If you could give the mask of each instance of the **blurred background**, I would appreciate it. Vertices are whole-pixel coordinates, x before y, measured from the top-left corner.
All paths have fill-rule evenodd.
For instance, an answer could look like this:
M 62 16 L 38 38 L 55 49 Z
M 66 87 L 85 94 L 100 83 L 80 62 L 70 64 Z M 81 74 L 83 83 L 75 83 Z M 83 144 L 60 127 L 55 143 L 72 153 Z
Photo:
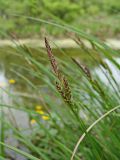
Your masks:
M 67 37 L 65 30 L 61 30 L 52 26 L 39 23 L 38 22 L 27 18 L 33 17 L 35 18 L 42 19 L 52 22 L 61 23 L 67 24 L 78 28 L 88 33 L 99 37 L 103 39 L 107 37 L 111 37 L 120 38 L 120 1 L 118 0 L 82 0 L 27 0 L 0 0 L 0 38 L 5 38 L 5 36 L 2 32 L 13 35 L 20 38 L 31 38 L 29 37 L 36 38 L 41 38 L 41 36 L 43 36 L 47 33 L 48 35 L 48 33 L 52 36 L 58 38 L 63 38 Z M 23 19 L 23 16 L 27 16 L 28 17 Z
M 0 0 L 0 121 L 0 142 L 6 143 L 22 150 L 44 160 L 69 160 L 75 144 L 80 136 L 81 126 L 84 124 L 79 122 L 77 118 L 81 119 L 85 122 L 86 128 L 105 112 L 120 103 L 120 89 L 119 85 L 120 73 L 120 0 Z M 120 147 L 120 138 L 118 132 L 120 114 L 117 118 L 113 117 L 105 121 L 104 125 L 99 129 L 94 132 L 93 137 L 80 148 L 79 155 L 82 159 L 91 160 L 95 159 L 112 160 L 120 160 L 120 151 L 118 151 Z M 61 96 L 55 86 L 55 80 L 60 81 L 52 71 L 52 67 L 45 48 L 44 37 L 47 37 L 54 55 L 51 59 L 55 57 L 63 74 L 68 80 L 73 98 L 75 103 L 78 108 L 76 118 L 71 113 L 71 109 Z M 7 149 L 0 145 L 0 160 L 27 160 L 30 158 L 25 158 L 14 152 Z M 111 42 L 110 48 L 101 43 L 104 41 Z M 97 136 L 102 138 L 96 141 Z M 105 140 L 109 137 L 110 143 Z M 58 140 L 59 144 L 52 140 Z M 66 150 L 67 146 L 70 148 Z M 49 137 L 50 134 L 53 138 Z M 101 146 L 101 140 L 103 143 Z M 100 147 L 97 147 L 99 143 Z M 74 58 L 74 63 L 72 58 Z

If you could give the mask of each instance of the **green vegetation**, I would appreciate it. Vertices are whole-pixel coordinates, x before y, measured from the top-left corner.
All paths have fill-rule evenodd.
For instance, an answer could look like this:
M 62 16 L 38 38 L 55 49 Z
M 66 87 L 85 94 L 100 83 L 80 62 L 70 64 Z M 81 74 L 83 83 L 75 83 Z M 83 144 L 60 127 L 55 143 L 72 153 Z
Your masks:
M 95 35 L 101 37 L 119 37 L 120 29 L 120 2 L 117 0 L 89 0 L 64 0 L 59 1 L 53 0 L 21 0 L 17 1 L 13 0 L 0 0 L 0 37 L 11 39 L 12 34 L 12 42 L 17 46 L 13 47 L 0 48 L 0 71 L 0 160 L 12 159 L 16 160 L 17 155 L 27 158 L 25 160 L 120 160 L 120 136 L 119 132 L 120 126 L 119 120 L 120 114 L 120 73 L 119 52 L 112 49 L 93 36 Z M 72 50 L 71 47 L 66 53 L 66 50 L 58 47 L 58 50 L 52 50 L 49 43 L 51 39 L 45 38 L 45 49 L 41 48 L 31 48 L 25 45 L 18 44 L 16 37 L 23 38 L 50 37 L 49 36 L 64 38 L 69 36 L 73 38 L 80 49 L 81 59 L 77 56 L 71 54 Z M 92 49 L 87 48 L 84 43 L 86 39 L 91 45 Z M 7 59 L 3 65 L 2 59 Z M 7 72 L 3 69 L 5 64 Z M 54 39 L 53 44 L 56 45 Z M 93 37 L 88 34 L 91 33 Z
M 23 18 L 22 15 L 51 21 L 63 23 L 67 23 L 68 24 L 76 27 L 86 32 L 91 33 L 95 35 L 103 38 L 106 37 L 119 37 L 120 35 L 120 1 L 118 0 L 100 0 L 102 1 L 94 0 L 63 0 L 59 1 L 53 0 L 18 0 L 20 1 L 12 0 L 1 0 L 0 3 L 0 36 L 1 38 L 5 38 L 4 32 L 11 35 L 11 34 L 18 37 L 23 38 L 32 37 L 39 37 L 43 36 L 47 33 L 49 33 L 56 37 L 66 37 L 69 35 L 66 32 L 57 28 L 52 29 L 54 28 L 51 26 L 47 26 L 43 24 L 38 24 L 37 22 L 30 19 Z M 19 17 L 14 16 L 19 14 Z
M 31 98 L 28 97 L 29 103 L 26 104 L 19 100 L 18 96 L 13 94 L 7 90 L 3 89 L 11 98 L 13 103 L 7 105 L 1 102 L 0 106 L 2 109 L 6 108 L 24 111 L 28 116 L 31 124 L 29 128 L 23 129 L 16 125 L 14 127 L 7 119 L 7 117 L 2 118 L 2 123 L 4 120 L 4 126 L 2 126 L 1 140 L 0 143 L 2 147 L 2 151 L 0 154 L 3 159 L 7 157 L 3 152 L 5 148 L 8 148 L 15 151 L 15 152 L 24 156 L 28 159 L 35 160 L 39 159 L 44 160 L 78 160 L 82 159 L 87 160 L 120 160 L 120 137 L 119 130 L 120 92 L 119 81 L 117 81 L 110 67 L 105 61 L 105 59 L 112 63 L 119 74 L 120 69 L 120 65 L 113 56 L 118 54 L 113 50 L 101 42 L 94 38 L 89 36 L 82 31 L 67 27 L 66 30 L 70 30 L 81 38 L 89 40 L 93 47 L 93 52 L 99 55 L 99 59 L 92 55 L 89 49 L 84 46 L 79 39 L 76 40 L 78 44 L 82 46 L 82 49 L 93 62 L 100 66 L 99 68 L 108 81 L 108 84 L 101 80 L 99 75 L 94 72 L 87 67 L 87 63 L 83 64 L 76 59 L 71 57 L 62 50 L 58 51 L 68 60 L 62 60 L 61 58 L 55 57 L 49 46 L 49 40 L 45 39 L 46 50 L 38 49 L 38 58 L 36 59 L 33 52 L 26 46 L 17 46 L 11 54 L 16 55 L 16 59 L 22 59 L 26 62 L 25 65 L 12 64 L 11 69 L 18 79 L 22 79 L 24 83 L 29 89 L 39 97 L 39 105 L 33 108 Z M 27 148 L 29 152 L 22 151 L 21 147 L 17 148 L 6 144 L 5 140 L 6 130 L 9 134 L 10 129 L 15 140 L 18 140 L 19 144 Z M 8 83 L 15 85 L 14 79 L 10 79 Z M 74 150 L 75 146 L 80 137 L 80 140 L 76 149 Z M 37 79 L 39 83 L 34 83 L 33 78 Z M 23 70 L 26 74 L 25 75 L 21 74 Z M 31 79 L 27 78 L 30 74 Z M 28 131 L 26 135 L 24 131 Z M 75 155 L 73 154 L 73 150 L 75 151 Z M 58 26 L 62 28 L 64 26 Z

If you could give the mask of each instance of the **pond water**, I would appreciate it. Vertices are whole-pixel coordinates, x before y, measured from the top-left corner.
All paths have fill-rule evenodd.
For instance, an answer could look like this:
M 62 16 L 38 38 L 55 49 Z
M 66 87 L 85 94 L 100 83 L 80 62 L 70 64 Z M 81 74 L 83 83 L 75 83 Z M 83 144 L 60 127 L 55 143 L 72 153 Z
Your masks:
M 2 100 L 9 105 L 12 104 L 11 99 L 6 92 L 8 92 L 12 94 L 12 99 L 14 95 L 15 97 L 16 95 L 15 101 L 22 103 L 26 105 L 33 105 L 30 107 L 32 107 L 36 106 L 39 102 L 38 96 L 34 95 L 33 91 L 26 82 L 15 73 L 20 73 L 25 77 L 26 77 L 35 84 L 43 83 L 37 79 L 27 73 L 27 71 L 21 69 L 21 67 L 25 67 L 29 68 L 26 66 L 26 62 L 24 59 L 24 57 L 16 55 L 17 51 L 16 48 L 6 47 L 7 48 L 1 47 L 0 50 L 0 85 L 2 92 Z M 56 56 L 67 61 L 67 56 L 69 57 L 73 57 L 80 60 L 83 64 L 85 64 L 90 68 L 92 72 L 98 75 L 106 84 L 109 83 L 99 66 L 98 61 L 97 63 L 91 58 L 89 54 L 84 52 L 79 49 L 63 49 L 62 51 L 58 50 L 53 51 L 55 55 Z M 42 58 L 46 53 L 45 49 L 36 48 L 38 49 L 31 48 L 34 57 L 39 61 L 45 65 L 49 65 L 49 61 L 44 62 Z M 26 117 L 25 113 L 22 113 L 22 111 L 15 111 L 14 109 L 14 115 L 18 122 L 21 127 L 25 127 L 26 129 L 26 124 L 29 120 L 27 119 L 26 118 L 26 123 L 22 123 L 24 122 L 18 120 L 21 119 L 24 121 L 25 118 L 22 117 Z M 111 70 L 117 82 L 120 78 L 120 71 L 116 69 L 116 68 L 109 60 L 105 59 L 103 60 L 107 63 Z M 93 51 L 91 51 L 91 56 L 98 60 L 99 62 L 99 56 Z M 115 60 L 120 64 L 120 59 L 118 55 L 116 58 L 115 56 Z M 65 52 L 66 56 L 61 53 Z M 105 73 L 106 71 L 102 68 Z M 6 90 L 4 92 L 3 88 L 4 89 Z M 15 113 L 18 112 L 18 114 Z
M 104 59 L 104 62 L 107 63 L 107 64 L 109 67 L 111 71 L 113 76 L 117 83 L 118 82 L 119 84 L 120 80 L 120 70 L 117 68 L 116 67 L 114 64 L 107 59 Z M 109 85 L 109 82 L 107 78 L 104 74 L 105 73 L 106 73 L 105 69 L 102 68 L 104 72 L 104 73 L 101 71 L 99 67 L 95 67 L 94 71 L 98 76 L 99 74 L 100 79 L 105 83 Z M 120 66 L 120 58 L 118 57 L 113 59 L 116 61 Z
M 21 66 L 22 66 L 26 67 L 26 63 L 23 56 L 22 58 L 16 55 L 16 49 L 14 49 L 10 47 L 2 48 L 1 46 L 0 51 L 0 92 L 1 104 L 7 104 L 11 105 L 14 103 L 18 105 L 20 103 L 28 106 L 28 104 L 31 108 L 34 107 L 40 103 L 37 95 L 34 95 L 33 90 L 25 82 L 22 78 L 18 77 L 16 73 L 20 73 L 25 77 L 27 76 L 30 81 L 34 82 L 34 84 L 42 83 L 43 82 L 39 82 L 36 78 L 32 77 L 25 71 L 21 70 Z M 70 57 L 74 57 L 81 60 L 80 61 L 83 63 L 88 65 L 87 66 L 91 68 L 92 72 L 96 74 L 107 84 L 109 84 L 109 82 L 108 81 L 99 67 L 99 64 L 98 64 L 92 60 L 91 59 L 88 54 L 78 49 L 66 49 L 68 50 L 64 50 L 61 52 L 65 51 L 66 55 L 66 60 L 59 50 L 54 50 L 55 56 L 56 56 L 67 61 L 67 56 Z M 24 129 L 29 128 L 30 122 L 29 124 L 29 119 L 28 115 L 24 112 L 19 110 L 7 108 L 8 107 L 4 107 L 4 112 L 12 123 L 19 126 L 20 128 Z M 104 60 L 109 66 L 117 82 L 120 78 L 120 70 L 117 70 L 115 66 L 109 61 L 109 60 L 105 59 Z M 33 53 L 34 51 L 34 56 L 40 61 L 46 65 L 48 64 L 42 60 L 41 55 L 43 51 L 46 51 L 43 49 L 37 48 L 39 49 L 32 49 Z M 7 141 L 10 144 L 16 145 L 14 141 L 8 138 Z M 120 64 L 120 58 L 115 56 L 115 60 Z M 99 59 L 99 56 L 91 52 L 96 59 Z M 19 160 L 22 158 L 20 157 L 19 157 L 15 160 Z M 13 99 L 14 95 L 15 97 L 13 101 Z M 11 151 L 10 153 L 7 154 L 11 154 Z

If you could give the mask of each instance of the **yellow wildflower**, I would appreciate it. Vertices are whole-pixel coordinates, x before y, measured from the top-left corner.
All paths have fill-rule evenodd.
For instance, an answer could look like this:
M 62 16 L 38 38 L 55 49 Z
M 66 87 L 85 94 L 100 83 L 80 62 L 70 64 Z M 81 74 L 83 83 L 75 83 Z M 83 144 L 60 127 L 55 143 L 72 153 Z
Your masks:
M 45 120 L 49 120 L 51 118 L 48 116 L 42 116 L 42 119 Z
M 36 109 L 36 111 L 43 109 L 42 108 L 42 106 L 38 105 L 37 105 L 35 109 Z
M 36 122 L 36 120 L 35 119 L 31 119 L 30 123 L 33 124 L 37 123 Z
M 14 79 L 10 79 L 9 82 L 11 84 L 15 84 L 16 81 Z
M 44 114 L 44 111 L 40 110 L 37 110 L 36 112 L 42 115 Z

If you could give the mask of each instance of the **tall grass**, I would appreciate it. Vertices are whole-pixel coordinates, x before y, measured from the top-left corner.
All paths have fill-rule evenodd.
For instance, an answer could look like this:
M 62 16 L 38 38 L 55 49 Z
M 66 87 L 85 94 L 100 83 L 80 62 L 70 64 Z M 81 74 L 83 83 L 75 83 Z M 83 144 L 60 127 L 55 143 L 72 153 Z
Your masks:
M 32 89 L 32 92 L 37 94 L 39 98 L 39 102 L 42 106 L 42 111 L 44 111 L 44 115 L 41 115 L 36 112 L 34 108 L 29 108 L 25 104 L 17 102 L 17 97 L 6 91 L 13 100 L 13 105 L 6 105 L 1 102 L 1 107 L 13 108 L 25 111 L 32 120 L 33 118 L 36 123 L 27 129 L 30 134 L 25 134 L 21 128 L 14 127 L 4 116 L 4 122 L 8 131 L 10 128 L 13 132 L 14 138 L 18 140 L 21 145 L 26 147 L 29 151 L 29 154 L 17 148 L 11 146 L 2 141 L 1 140 L 0 145 L 8 148 L 30 159 L 37 160 L 37 159 L 46 160 L 86 160 L 120 160 L 120 136 L 119 131 L 120 127 L 119 122 L 120 94 L 119 81 L 116 80 L 108 64 L 103 59 L 107 59 L 114 65 L 119 76 L 120 72 L 120 64 L 115 59 L 113 55 L 118 53 L 95 38 L 89 36 L 75 28 L 52 23 L 52 25 L 74 32 L 81 38 L 87 39 L 92 44 L 93 48 L 92 52 L 99 55 L 100 59 L 96 59 L 88 48 L 83 44 L 81 44 L 79 39 L 76 39 L 78 45 L 82 46 L 82 49 L 99 68 L 108 81 L 108 84 L 101 80 L 101 77 L 90 69 L 87 64 L 82 63 L 73 57 L 70 57 L 63 52 L 60 53 L 64 55 L 66 61 L 55 56 L 49 44 L 49 40 L 45 39 L 46 49 L 42 52 L 40 51 L 37 60 L 34 55 L 28 47 L 23 45 L 17 46 L 14 50 L 14 54 L 26 61 L 25 66 L 13 65 L 13 69 L 12 72 L 17 75 L 19 79 L 23 79 L 24 83 Z M 28 78 L 28 75 L 39 80 L 39 84 L 36 84 Z M 28 74 L 25 77 L 20 71 L 19 73 L 14 69 L 18 68 Z M 1 154 L 1 159 L 6 158 L 5 155 Z M 48 92 L 44 92 L 46 88 Z

